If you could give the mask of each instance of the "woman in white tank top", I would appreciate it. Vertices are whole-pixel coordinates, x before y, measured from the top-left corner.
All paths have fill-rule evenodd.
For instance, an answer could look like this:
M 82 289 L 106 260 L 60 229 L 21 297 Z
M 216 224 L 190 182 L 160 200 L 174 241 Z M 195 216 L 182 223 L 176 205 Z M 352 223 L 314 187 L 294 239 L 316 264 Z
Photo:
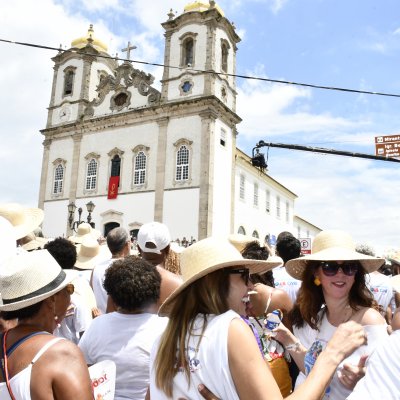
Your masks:
M 17 255 L 2 264 L 0 270 L 0 291 L 1 295 L 0 310 L 5 320 L 18 319 L 18 325 L 0 335 L 2 366 L 0 370 L 0 398 L 14 400 L 45 399 L 72 400 L 70 399 L 91 400 L 93 396 L 88 369 L 82 354 L 77 346 L 70 341 L 56 338 L 52 334 L 57 325 L 64 317 L 74 289 L 70 283 L 75 277 L 74 271 L 64 271 L 46 249 Z

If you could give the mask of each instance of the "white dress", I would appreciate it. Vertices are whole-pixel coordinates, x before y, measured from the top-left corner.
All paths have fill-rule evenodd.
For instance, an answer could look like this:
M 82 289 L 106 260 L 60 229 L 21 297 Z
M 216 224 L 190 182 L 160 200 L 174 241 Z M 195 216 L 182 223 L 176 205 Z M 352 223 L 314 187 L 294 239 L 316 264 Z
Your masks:
M 203 324 L 203 317 L 198 316 L 195 321 L 195 335 L 191 335 L 189 339 L 189 345 L 186 349 L 186 353 L 190 368 L 190 386 L 183 369 L 179 371 L 174 378 L 173 383 L 173 399 L 178 399 L 182 398 L 186 400 L 196 399 L 201 400 L 205 399 L 199 394 L 197 386 L 201 383 L 205 385 L 219 398 L 225 400 L 234 400 L 239 399 L 230 371 L 228 361 L 228 330 L 232 320 L 241 317 L 235 312 L 230 310 L 220 315 L 208 315 L 208 321 L 206 329 L 199 346 L 199 336 L 202 330 Z M 156 387 L 155 378 L 154 362 L 159 345 L 158 341 L 154 346 L 151 352 L 151 357 L 150 394 L 151 400 L 169 399 L 163 391 Z

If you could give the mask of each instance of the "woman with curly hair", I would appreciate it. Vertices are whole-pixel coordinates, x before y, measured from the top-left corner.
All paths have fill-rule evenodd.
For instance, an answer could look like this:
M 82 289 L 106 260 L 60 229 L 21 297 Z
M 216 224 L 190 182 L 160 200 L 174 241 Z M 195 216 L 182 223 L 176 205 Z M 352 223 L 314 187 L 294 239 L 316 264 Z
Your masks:
M 295 336 L 282 328 L 278 328 L 277 338 L 286 345 L 297 364 L 301 372 L 296 383 L 296 388 L 311 371 L 319 355 L 337 329 L 340 324 L 349 321 L 354 321 L 362 325 L 368 336 L 368 346 L 363 346 L 357 350 L 341 364 L 326 390 L 324 399 L 337 400 L 342 400 L 346 399 L 362 375 L 362 367 L 365 360 L 359 358 L 365 354 L 370 354 L 381 339 L 387 335 L 387 327 L 384 319 L 377 310 L 377 305 L 365 282 L 365 274 L 376 270 L 383 264 L 384 260 L 356 252 L 352 238 L 345 232 L 333 230 L 321 231 L 315 238 L 310 255 L 291 260 L 286 263 L 286 268 L 289 274 L 295 278 L 303 281 L 299 290 L 297 300 L 289 316 Z
M 130 399 L 144 399 L 149 383 L 149 355 L 154 341 L 165 329 L 167 319 L 156 316 L 161 280 L 158 270 L 146 261 L 136 256 L 128 256 L 123 259 L 116 260 L 106 271 L 104 283 L 104 287 L 117 309 L 113 312 L 101 315 L 94 320 L 89 328 L 82 337 L 79 345 L 89 366 L 104 360 L 113 360 L 116 365 L 115 400 Z

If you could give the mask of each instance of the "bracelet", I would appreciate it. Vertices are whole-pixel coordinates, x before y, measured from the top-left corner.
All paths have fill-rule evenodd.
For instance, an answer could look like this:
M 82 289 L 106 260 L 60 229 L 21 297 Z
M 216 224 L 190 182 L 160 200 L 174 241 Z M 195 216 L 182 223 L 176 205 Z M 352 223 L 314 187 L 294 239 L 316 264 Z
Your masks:
M 300 341 L 296 341 L 295 343 L 290 344 L 286 346 L 285 345 L 285 350 L 290 351 L 295 351 L 297 352 L 300 348 L 301 344 Z

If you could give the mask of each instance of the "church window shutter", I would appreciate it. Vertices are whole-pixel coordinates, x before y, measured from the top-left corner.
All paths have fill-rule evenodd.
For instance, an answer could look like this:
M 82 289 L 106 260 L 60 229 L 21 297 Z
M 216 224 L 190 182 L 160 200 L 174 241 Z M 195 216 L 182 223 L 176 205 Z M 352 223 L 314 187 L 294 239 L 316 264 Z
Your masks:
M 147 158 L 144 152 L 140 150 L 135 157 L 134 176 L 134 185 L 142 185 L 145 183 L 146 173 L 146 166 Z
M 184 65 L 189 66 L 193 66 L 193 58 L 194 42 L 192 38 L 187 38 L 184 43 L 185 58 L 184 59 Z
M 226 43 L 222 43 L 221 50 L 221 70 L 224 72 L 228 72 L 228 47 Z
M 61 194 L 63 190 L 64 169 L 61 164 L 58 164 L 54 172 L 54 177 L 53 194 Z
M 240 175 L 240 181 L 239 196 L 241 200 L 244 200 L 245 198 L 245 177 L 244 175 Z
M 189 151 L 188 149 L 185 145 L 181 145 L 177 153 L 176 164 L 176 181 L 184 181 L 189 179 Z
M 111 161 L 111 176 L 120 176 L 120 174 L 121 158 L 118 156 L 120 155 L 115 155 Z
M 93 190 L 96 188 L 97 178 L 97 161 L 93 158 L 92 158 L 87 165 L 86 184 L 86 190 Z
M 74 83 L 75 73 L 74 69 L 66 69 L 64 75 L 64 89 L 63 94 L 64 96 L 68 96 L 73 94 L 73 87 Z

